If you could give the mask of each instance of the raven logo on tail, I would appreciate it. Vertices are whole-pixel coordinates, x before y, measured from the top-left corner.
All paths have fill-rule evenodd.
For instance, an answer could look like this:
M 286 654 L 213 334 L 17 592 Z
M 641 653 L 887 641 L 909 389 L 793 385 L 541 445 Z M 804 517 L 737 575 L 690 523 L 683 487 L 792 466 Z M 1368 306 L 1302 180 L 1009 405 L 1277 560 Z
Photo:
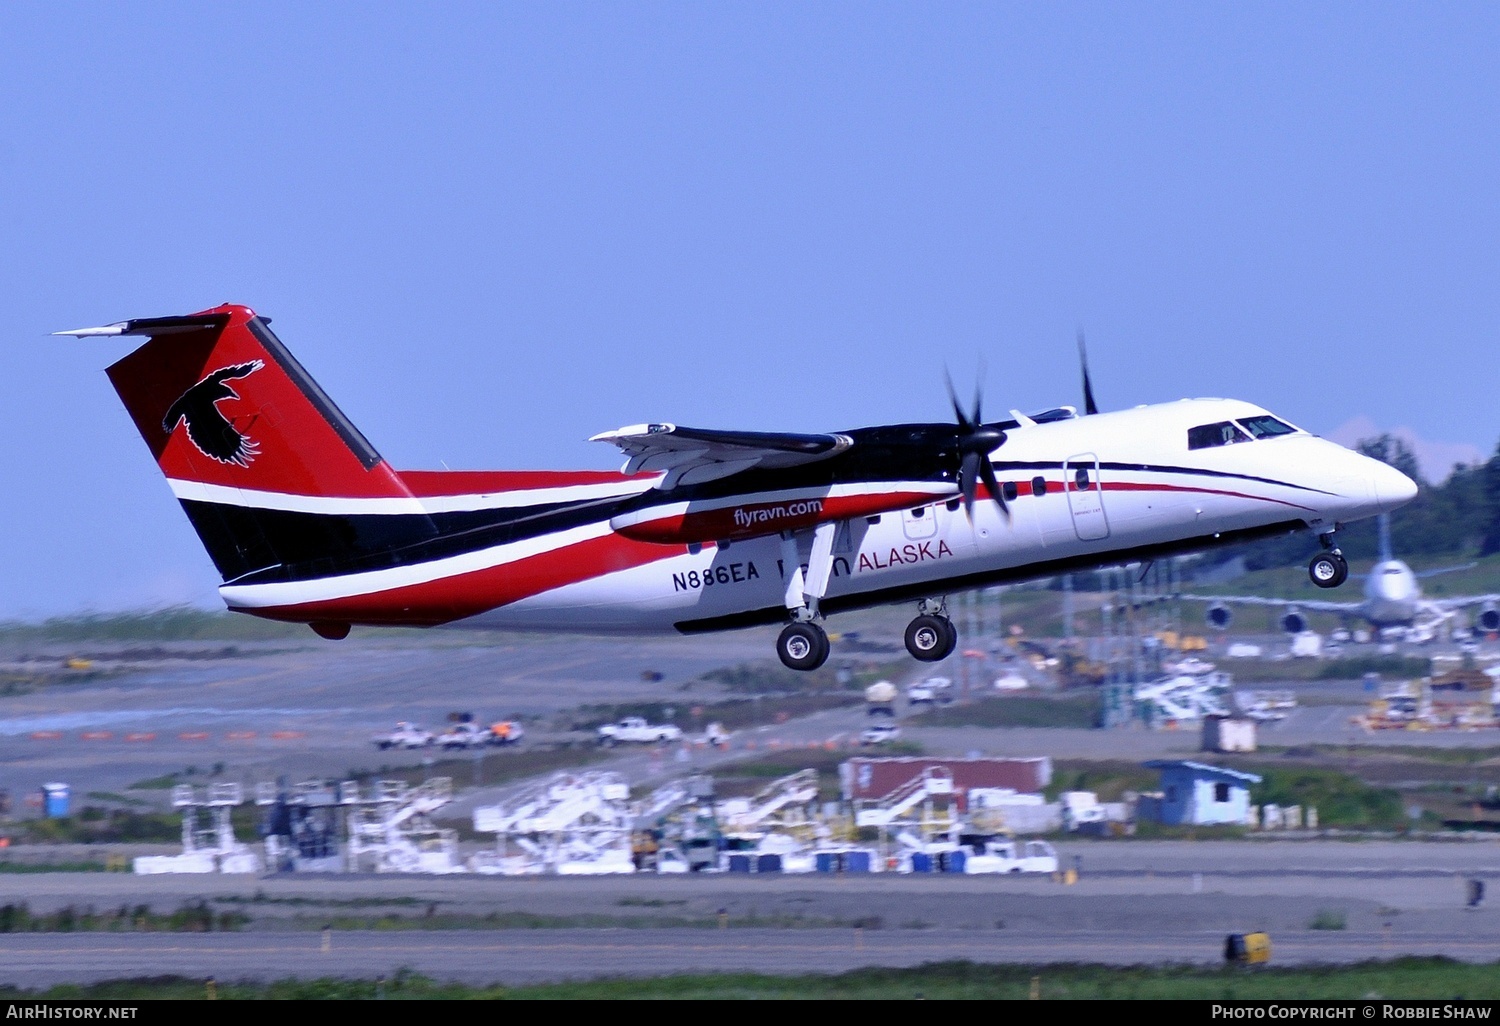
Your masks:
M 189 440 L 205 455 L 219 462 L 247 467 L 259 451 L 255 442 L 239 432 L 218 410 L 217 402 L 240 397 L 225 381 L 242 378 L 264 367 L 264 361 L 255 360 L 222 368 L 209 374 L 182 394 L 168 410 L 163 421 L 163 430 L 170 435 L 180 420 L 184 422 Z

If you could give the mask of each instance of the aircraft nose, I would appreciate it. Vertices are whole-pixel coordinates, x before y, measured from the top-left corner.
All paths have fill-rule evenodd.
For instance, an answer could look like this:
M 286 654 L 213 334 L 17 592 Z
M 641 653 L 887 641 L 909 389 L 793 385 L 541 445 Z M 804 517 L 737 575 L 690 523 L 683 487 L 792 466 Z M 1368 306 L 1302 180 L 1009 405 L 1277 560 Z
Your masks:
M 1372 489 L 1381 512 L 1389 512 L 1411 501 L 1417 494 L 1417 485 L 1405 474 L 1388 465 L 1377 462 L 1372 473 Z

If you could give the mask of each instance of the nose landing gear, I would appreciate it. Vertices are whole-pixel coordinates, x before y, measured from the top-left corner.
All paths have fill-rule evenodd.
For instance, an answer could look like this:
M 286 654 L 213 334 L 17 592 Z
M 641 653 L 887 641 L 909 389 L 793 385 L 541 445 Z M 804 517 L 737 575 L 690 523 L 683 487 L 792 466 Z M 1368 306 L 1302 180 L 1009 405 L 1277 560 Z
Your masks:
M 957 644 L 957 631 L 946 614 L 945 602 L 939 600 L 922 600 L 919 615 L 912 620 L 906 629 L 904 639 L 907 650 L 917 660 L 927 662 L 938 662 L 952 654 Z
M 1340 550 L 1332 544 L 1332 534 L 1326 534 L 1319 537 L 1327 548 L 1312 559 L 1308 567 L 1310 579 L 1315 586 L 1326 589 L 1336 588 L 1344 583 L 1348 576 L 1348 564 Z

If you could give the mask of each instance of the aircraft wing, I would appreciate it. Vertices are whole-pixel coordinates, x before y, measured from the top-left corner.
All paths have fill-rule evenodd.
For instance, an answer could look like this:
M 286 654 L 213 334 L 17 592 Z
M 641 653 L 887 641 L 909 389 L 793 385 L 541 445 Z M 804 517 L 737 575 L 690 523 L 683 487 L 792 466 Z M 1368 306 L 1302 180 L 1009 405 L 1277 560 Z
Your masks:
M 1500 605 L 1500 594 L 1489 594 L 1485 595 L 1463 596 L 1447 598 L 1424 598 L 1420 600 L 1420 605 L 1436 609 L 1443 612 L 1449 612 L 1475 605 Z
M 664 490 L 717 480 L 753 468 L 787 468 L 828 458 L 846 450 L 853 442 L 848 436 L 833 434 L 806 434 L 720 431 L 679 427 L 671 424 L 640 424 L 598 434 L 588 440 L 615 443 L 627 456 L 624 473 L 665 472 L 656 487 Z
M 1202 601 L 1210 603 L 1237 604 L 1276 607 L 1295 607 L 1300 610 L 1341 613 L 1358 613 L 1363 607 L 1363 602 L 1336 602 L 1320 600 L 1296 600 L 1237 595 L 1229 596 L 1219 596 L 1192 594 L 1182 594 L 1177 597 L 1185 600 Z

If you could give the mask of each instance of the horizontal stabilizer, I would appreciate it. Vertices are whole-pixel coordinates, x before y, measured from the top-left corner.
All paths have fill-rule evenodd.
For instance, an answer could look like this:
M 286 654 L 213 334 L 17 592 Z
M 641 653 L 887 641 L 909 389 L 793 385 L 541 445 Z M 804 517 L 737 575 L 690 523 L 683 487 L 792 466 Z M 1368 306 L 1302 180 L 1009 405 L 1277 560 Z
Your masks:
M 55 336 L 90 337 L 108 337 L 132 335 L 155 336 L 190 332 L 222 327 L 229 322 L 228 314 L 201 314 L 199 315 L 136 319 L 118 322 L 103 326 L 54 332 Z

